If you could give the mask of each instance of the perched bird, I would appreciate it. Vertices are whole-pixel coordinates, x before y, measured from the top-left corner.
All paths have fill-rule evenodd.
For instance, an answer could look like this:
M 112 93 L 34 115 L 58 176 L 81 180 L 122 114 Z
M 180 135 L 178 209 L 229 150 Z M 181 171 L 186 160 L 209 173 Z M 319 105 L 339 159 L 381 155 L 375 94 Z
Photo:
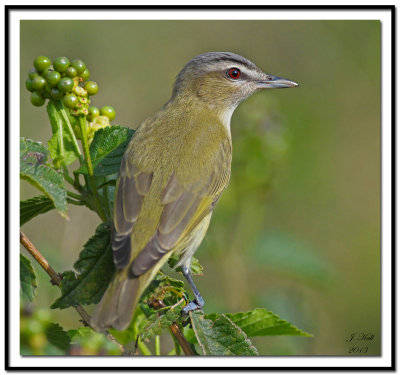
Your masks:
M 129 325 L 134 310 L 143 292 L 159 270 L 173 253 L 180 253 L 180 266 L 194 293 L 194 300 L 184 308 L 184 312 L 203 307 L 204 302 L 193 281 L 190 272 L 191 258 L 199 246 L 208 228 L 213 210 L 230 178 L 232 151 L 230 120 L 235 109 L 242 101 L 261 89 L 297 87 L 297 83 L 262 72 L 255 64 L 241 56 L 230 52 L 209 52 L 197 56 L 188 62 L 177 77 L 170 100 L 155 114 L 140 125 L 127 148 L 122 161 L 116 187 L 112 240 L 113 257 L 117 272 L 92 316 L 91 325 L 100 331 L 112 327 L 121 331 Z

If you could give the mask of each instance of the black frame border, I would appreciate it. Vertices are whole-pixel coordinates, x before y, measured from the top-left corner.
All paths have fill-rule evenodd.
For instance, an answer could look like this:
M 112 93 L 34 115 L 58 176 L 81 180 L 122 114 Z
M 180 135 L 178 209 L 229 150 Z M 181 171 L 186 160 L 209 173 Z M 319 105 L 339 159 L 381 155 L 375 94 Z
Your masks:
M 5 102 L 4 132 L 5 146 L 4 150 L 5 164 L 5 214 L 4 218 L 5 228 L 5 271 L 4 275 L 5 297 L 5 323 L 4 327 L 5 337 L 4 345 L 5 371 L 67 371 L 71 370 L 94 371 L 178 371 L 228 371 L 232 372 L 243 371 L 333 371 L 396 371 L 396 256 L 395 252 L 396 244 L 396 107 L 396 5 L 329 5 L 325 6 L 303 5 L 290 5 L 286 6 L 276 5 L 248 5 L 217 5 L 213 6 L 205 5 L 184 6 L 176 5 L 159 5 L 151 6 L 141 5 L 133 6 L 117 5 L 113 6 L 109 5 L 63 5 L 59 6 L 43 5 L 5 5 L 4 10 L 5 40 L 5 62 L 4 66 L 5 88 L 4 94 Z M 227 367 L 141 367 L 57 367 L 37 367 L 33 368 L 10 366 L 9 339 L 10 335 L 9 316 L 9 226 L 8 220 L 10 211 L 9 196 L 10 167 L 9 146 L 10 141 L 9 126 L 10 113 L 8 96 L 10 84 L 9 69 L 10 63 L 9 59 L 10 47 L 9 39 L 10 35 L 10 12 L 21 10 L 94 10 L 163 10 L 168 11 L 191 10 L 208 10 L 212 11 L 225 10 L 243 11 L 248 10 L 318 10 L 326 11 L 333 10 L 386 10 L 391 12 L 391 48 L 392 52 L 391 67 L 392 80 L 391 85 L 391 134 L 392 138 L 391 147 L 392 174 L 391 189 L 392 206 L 391 215 L 392 246 L 391 257 L 392 287 L 391 300 L 392 304 L 391 367 L 248 367 L 244 366 L 235 368 Z M 381 168 L 382 166 L 382 138 L 381 140 Z

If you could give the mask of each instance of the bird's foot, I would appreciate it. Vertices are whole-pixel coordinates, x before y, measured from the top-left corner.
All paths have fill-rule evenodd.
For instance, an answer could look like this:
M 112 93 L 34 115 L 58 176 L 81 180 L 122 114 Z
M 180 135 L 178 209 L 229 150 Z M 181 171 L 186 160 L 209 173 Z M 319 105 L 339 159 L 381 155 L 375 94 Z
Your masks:
M 184 315 L 188 315 L 190 311 L 198 310 L 202 310 L 202 309 L 204 305 L 204 300 L 200 297 L 201 298 L 196 298 L 196 299 L 192 301 L 182 309 L 182 314 Z

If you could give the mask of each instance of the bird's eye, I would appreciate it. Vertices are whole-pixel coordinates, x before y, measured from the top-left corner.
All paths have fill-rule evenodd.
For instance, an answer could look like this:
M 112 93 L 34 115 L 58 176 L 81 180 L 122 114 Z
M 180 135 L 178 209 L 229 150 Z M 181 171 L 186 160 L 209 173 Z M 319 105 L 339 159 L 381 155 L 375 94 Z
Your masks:
M 230 68 L 227 72 L 228 77 L 230 77 L 230 78 L 235 80 L 239 79 L 239 78 L 241 75 L 241 73 L 239 69 L 235 68 Z

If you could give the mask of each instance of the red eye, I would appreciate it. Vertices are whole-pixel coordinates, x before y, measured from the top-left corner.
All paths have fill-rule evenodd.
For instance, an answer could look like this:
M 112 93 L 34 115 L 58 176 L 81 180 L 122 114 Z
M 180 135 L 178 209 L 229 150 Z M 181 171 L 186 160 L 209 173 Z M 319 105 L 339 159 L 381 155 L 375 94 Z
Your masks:
M 240 77 L 241 73 L 239 69 L 235 68 L 230 68 L 227 72 L 228 76 L 231 78 L 236 80 Z

